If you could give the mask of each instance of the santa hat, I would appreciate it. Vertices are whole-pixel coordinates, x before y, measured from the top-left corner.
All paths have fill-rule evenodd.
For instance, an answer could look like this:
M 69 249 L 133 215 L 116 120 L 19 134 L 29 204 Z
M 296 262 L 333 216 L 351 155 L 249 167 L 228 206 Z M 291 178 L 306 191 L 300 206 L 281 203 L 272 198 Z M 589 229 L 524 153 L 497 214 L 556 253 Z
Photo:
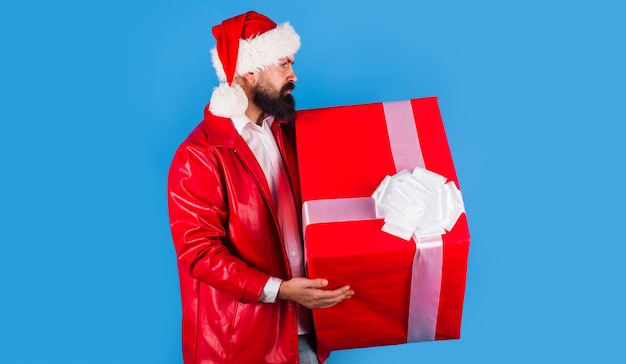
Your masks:
M 216 47 L 211 50 L 213 66 L 215 67 L 220 84 L 213 92 L 210 102 L 209 109 L 212 114 L 219 116 L 232 118 L 243 115 L 248 105 L 248 100 L 246 94 L 240 86 L 232 83 L 235 76 L 264 69 L 273 65 L 277 65 L 279 59 L 296 53 L 300 46 L 300 39 L 288 22 L 278 25 L 266 16 L 252 11 L 245 13 L 223 21 L 222 23 L 213 27 L 212 31 L 216 41 Z

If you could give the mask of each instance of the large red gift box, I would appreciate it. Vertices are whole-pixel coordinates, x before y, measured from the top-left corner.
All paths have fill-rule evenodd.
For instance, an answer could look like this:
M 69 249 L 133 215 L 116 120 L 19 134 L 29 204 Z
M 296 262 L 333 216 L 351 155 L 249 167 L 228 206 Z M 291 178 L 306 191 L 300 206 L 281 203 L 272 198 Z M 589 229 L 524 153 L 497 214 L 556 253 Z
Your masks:
M 328 279 L 332 288 L 348 284 L 356 292 L 353 297 L 329 308 L 312 310 L 319 350 L 325 351 L 396 344 L 419 341 L 459 339 L 470 240 L 466 217 L 462 214 L 452 229 L 444 234 L 433 238 L 404 240 L 380 230 L 385 221 L 374 216 L 371 196 L 385 176 L 420 167 L 444 176 L 459 187 L 436 97 L 397 102 L 333 107 L 298 111 L 296 124 L 297 148 L 301 183 L 307 272 L 309 277 Z

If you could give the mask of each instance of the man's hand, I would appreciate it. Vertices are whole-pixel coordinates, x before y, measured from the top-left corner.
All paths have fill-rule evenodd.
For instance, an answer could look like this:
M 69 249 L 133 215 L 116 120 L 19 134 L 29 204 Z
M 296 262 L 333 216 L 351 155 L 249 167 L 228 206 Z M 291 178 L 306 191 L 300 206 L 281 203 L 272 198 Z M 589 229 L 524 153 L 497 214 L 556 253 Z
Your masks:
M 297 277 L 281 283 L 278 294 L 278 299 L 290 300 L 294 301 L 308 308 L 325 308 L 330 307 L 342 301 L 351 297 L 354 293 L 348 285 L 331 290 L 326 290 L 322 289 L 330 283 L 325 279 L 310 279 Z

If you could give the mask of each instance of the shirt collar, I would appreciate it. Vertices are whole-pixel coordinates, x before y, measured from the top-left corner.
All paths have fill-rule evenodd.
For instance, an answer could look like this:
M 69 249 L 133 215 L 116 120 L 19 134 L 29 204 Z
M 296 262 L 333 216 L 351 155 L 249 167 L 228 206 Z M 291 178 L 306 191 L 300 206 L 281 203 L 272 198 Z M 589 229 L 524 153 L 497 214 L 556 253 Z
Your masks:
M 243 130 L 248 123 L 250 123 L 255 125 L 246 115 L 242 115 L 240 116 L 231 118 L 235 128 L 240 135 L 241 135 Z M 271 115 L 266 117 L 263 121 L 263 124 L 268 123 L 269 127 L 271 127 L 274 120 L 274 116 Z

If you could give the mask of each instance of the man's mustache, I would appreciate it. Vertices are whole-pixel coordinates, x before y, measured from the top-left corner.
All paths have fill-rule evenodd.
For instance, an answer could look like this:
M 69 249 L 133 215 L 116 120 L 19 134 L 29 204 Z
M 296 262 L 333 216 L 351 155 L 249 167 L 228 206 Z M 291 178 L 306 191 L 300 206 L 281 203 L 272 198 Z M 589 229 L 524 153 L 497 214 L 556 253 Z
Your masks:
M 283 94 L 287 92 L 295 89 L 295 83 L 291 82 L 286 83 L 281 89 L 281 94 Z

